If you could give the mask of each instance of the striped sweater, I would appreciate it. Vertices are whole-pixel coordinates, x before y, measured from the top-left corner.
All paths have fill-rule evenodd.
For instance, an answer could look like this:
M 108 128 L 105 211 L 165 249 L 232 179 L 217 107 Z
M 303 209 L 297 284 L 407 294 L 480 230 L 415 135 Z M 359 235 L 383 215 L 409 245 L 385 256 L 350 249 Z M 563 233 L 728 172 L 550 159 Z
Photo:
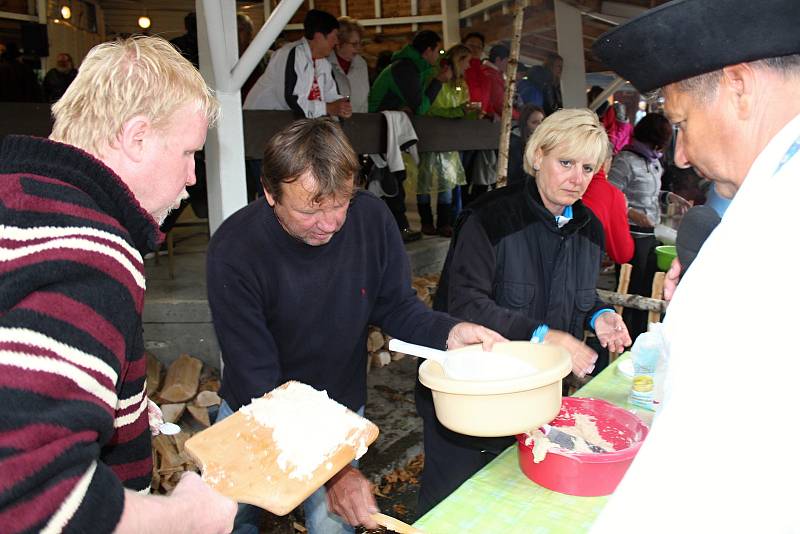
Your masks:
M 116 174 L 92 156 L 69 145 L 31 137 L 8 136 L 0 150 L 0 530 L 4 532 L 112 532 L 120 519 L 124 502 L 123 487 L 146 492 L 150 484 L 152 464 L 145 388 L 146 362 L 144 357 L 141 318 L 145 288 L 144 270 L 141 251 L 155 248 L 162 237 L 155 223 Z

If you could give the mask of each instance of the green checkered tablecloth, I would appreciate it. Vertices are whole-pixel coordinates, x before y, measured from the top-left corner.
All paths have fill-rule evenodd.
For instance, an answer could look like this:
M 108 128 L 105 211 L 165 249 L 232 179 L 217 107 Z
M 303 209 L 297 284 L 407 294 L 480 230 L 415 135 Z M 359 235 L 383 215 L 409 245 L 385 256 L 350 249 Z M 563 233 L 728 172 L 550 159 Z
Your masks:
M 510 447 L 484 468 L 474 475 L 447 498 L 413 525 L 429 534 L 478 533 L 482 534 L 501 533 L 549 534 L 564 533 L 572 534 L 587 531 L 607 501 L 608 497 L 576 497 L 551 491 L 540 486 L 528 479 L 519 468 L 517 446 Z M 620 406 L 633 409 L 627 402 L 630 380 L 617 373 L 616 366 L 629 357 L 626 353 L 575 394 L 575 396 L 601 398 Z M 648 421 L 646 413 L 639 416 Z

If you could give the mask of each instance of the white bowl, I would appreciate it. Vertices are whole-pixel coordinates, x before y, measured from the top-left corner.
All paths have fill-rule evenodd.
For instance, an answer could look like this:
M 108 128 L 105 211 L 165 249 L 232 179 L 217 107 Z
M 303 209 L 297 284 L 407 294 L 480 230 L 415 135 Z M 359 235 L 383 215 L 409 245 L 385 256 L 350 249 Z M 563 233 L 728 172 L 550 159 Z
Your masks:
M 484 437 L 508 436 L 526 432 L 552 420 L 557 416 L 561 406 L 562 380 L 571 370 L 571 360 L 567 351 L 561 347 L 545 344 L 536 344 L 525 341 L 514 341 L 495 344 L 492 352 L 500 353 L 517 358 L 532 366 L 538 371 L 534 374 L 506 380 L 456 380 L 446 376 L 441 365 L 431 360 L 424 361 L 419 369 L 419 377 L 422 384 L 431 389 L 437 418 L 447 428 L 463 434 Z M 480 344 L 451 351 L 455 353 L 462 351 L 482 351 Z

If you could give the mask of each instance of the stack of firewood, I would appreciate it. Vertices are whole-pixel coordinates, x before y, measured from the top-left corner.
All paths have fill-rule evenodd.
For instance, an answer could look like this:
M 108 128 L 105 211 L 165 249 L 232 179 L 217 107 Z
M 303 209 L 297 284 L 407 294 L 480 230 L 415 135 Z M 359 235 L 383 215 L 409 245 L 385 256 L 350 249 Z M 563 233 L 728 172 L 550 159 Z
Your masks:
M 383 334 L 377 327 L 370 326 L 367 341 L 367 349 L 368 353 L 367 364 L 368 371 L 374 367 L 377 368 L 385 366 L 392 362 L 404 358 L 405 354 L 388 350 L 388 343 L 391 338 L 387 335 Z M 438 282 L 439 274 L 422 277 L 414 277 L 412 283 L 412 287 L 416 290 L 418 298 L 424 302 L 428 307 L 432 307 L 432 301 Z
M 210 426 L 209 408 L 217 407 L 221 402 L 217 393 L 220 387 L 219 375 L 216 370 L 203 365 L 201 361 L 186 354 L 180 356 L 165 371 L 160 361 L 148 353 L 147 358 L 147 393 L 149 398 L 159 405 L 165 422 L 175 423 L 180 426 L 181 432 L 175 435 L 159 435 L 153 438 L 153 477 L 152 486 L 153 492 L 168 493 L 174 488 L 184 471 L 200 471 L 184 449 L 184 444 L 193 433 Z

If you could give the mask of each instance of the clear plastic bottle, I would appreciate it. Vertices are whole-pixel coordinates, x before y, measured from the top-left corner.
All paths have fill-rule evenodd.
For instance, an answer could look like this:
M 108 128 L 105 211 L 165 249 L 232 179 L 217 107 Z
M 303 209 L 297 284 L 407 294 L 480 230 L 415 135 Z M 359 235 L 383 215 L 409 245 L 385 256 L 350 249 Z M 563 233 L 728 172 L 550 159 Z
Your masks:
M 650 323 L 648 332 L 643 333 L 638 336 L 631 350 L 634 371 L 629 399 L 630 404 L 651 411 L 655 411 L 663 396 L 663 381 L 665 372 L 664 345 L 660 323 Z

